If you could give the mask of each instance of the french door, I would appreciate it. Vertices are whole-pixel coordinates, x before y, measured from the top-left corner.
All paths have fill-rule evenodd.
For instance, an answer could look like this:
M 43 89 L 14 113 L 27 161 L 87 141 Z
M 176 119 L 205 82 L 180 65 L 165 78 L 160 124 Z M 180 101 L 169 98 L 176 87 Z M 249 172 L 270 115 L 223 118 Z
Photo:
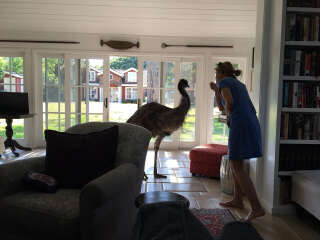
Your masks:
M 179 79 L 184 78 L 188 80 L 190 87 L 186 90 L 190 98 L 191 106 L 182 126 L 170 136 L 166 137 L 160 146 L 167 149 L 187 148 L 197 145 L 199 141 L 197 107 L 197 98 L 199 71 L 199 61 L 195 59 L 164 57 L 130 57 L 133 64 L 119 69 L 113 63 L 114 59 L 122 56 L 98 55 L 55 55 L 45 54 L 40 56 L 39 78 L 41 78 L 41 91 L 39 88 L 41 107 L 42 114 L 38 118 L 44 128 L 36 134 L 44 145 L 43 134 L 44 129 L 51 129 L 59 131 L 63 131 L 76 124 L 95 121 L 105 121 L 126 122 L 141 105 L 154 101 L 171 108 L 177 107 L 180 103 L 181 95 L 177 89 Z
M 105 62 L 106 58 L 99 56 L 86 56 L 47 54 L 37 56 L 40 60 L 40 66 L 36 72 L 41 80 L 41 91 L 39 88 L 39 101 L 41 98 L 41 114 L 38 121 L 42 122 L 42 131 L 37 130 L 36 133 L 38 145 L 43 145 L 43 130 L 50 129 L 60 131 L 64 131 L 68 128 L 74 125 L 91 121 L 98 121 L 102 122 L 107 120 L 106 105 L 106 77 L 104 74 L 106 66 Z
M 219 122 L 218 117 L 219 119 L 220 112 L 216 103 L 214 93 L 210 89 L 209 97 L 213 101 L 209 101 L 208 107 L 208 111 L 209 115 L 207 140 L 209 142 L 224 144 L 228 144 L 229 129 L 225 123 Z M 238 69 L 242 70 L 242 75 L 237 78 L 245 84 L 246 84 L 246 60 L 243 58 L 234 58 L 228 57 L 229 58 L 220 57 L 216 57 L 218 58 L 213 58 L 211 62 L 210 75 L 211 76 L 209 80 L 210 81 L 216 82 L 215 77 L 215 68 L 219 62 L 230 61 L 235 69 Z M 209 83 L 208 84 L 209 87 Z
M 190 88 L 186 89 L 191 101 L 191 106 L 183 124 L 180 129 L 172 133 L 172 135 L 164 138 L 160 146 L 167 149 L 172 149 L 185 148 L 196 145 L 198 141 L 197 121 L 196 112 L 196 84 L 198 76 L 198 68 L 199 62 L 193 59 L 189 59 L 166 57 L 139 57 L 139 79 L 141 79 L 138 90 L 139 100 L 142 105 L 152 102 L 156 102 L 168 107 L 171 108 L 177 107 L 180 103 L 181 95 L 177 88 L 180 79 L 185 78 L 189 83 Z

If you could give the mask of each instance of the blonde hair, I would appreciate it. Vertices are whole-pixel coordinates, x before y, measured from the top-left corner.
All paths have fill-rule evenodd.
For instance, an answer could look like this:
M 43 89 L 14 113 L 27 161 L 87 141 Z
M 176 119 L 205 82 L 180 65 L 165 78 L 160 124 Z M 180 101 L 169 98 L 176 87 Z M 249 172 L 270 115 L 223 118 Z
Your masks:
M 241 75 L 242 71 L 238 69 L 236 71 L 231 63 L 232 62 L 227 61 L 225 62 L 219 62 L 215 70 L 218 71 L 228 77 L 236 77 Z

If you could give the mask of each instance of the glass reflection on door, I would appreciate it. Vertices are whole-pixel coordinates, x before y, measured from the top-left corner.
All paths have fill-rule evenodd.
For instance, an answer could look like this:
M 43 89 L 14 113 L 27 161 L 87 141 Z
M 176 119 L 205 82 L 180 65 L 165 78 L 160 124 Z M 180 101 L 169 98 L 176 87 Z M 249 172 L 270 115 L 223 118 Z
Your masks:
M 104 96 L 103 95 L 103 59 L 71 59 L 71 70 L 70 74 L 71 84 L 71 105 L 70 109 L 71 115 L 71 126 L 82 123 L 96 121 L 103 121 Z
M 180 76 L 188 81 L 189 86 L 190 87 L 186 89 L 190 99 L 190 103 L 191 105 L 186 117 L 183 125 L 181 129 L 180 137 L 180 141 L 183 142 L 191 142 L 195 141 L 196 121 L 196 96 L 195 92 L 196 90 L 197 68 L 197 63 L 193 62 L 181 62 L 180 67 Z
M 138 78 L 138 62 L 137 57 L 115 56 L 110 56 L 109 89 L 110 89 L 108 102 L 109 106 L 109 120 L 117 122 L 125 122 L 135 113 L 138 108 Z
M 143 61 L 143 96 L 142 104 L 146 104 L 152 102 L 156 102 L 168 107 L 173 108 L 174 106 L 174 97 L 176 89 L 175 88 L 175 62 L 167 61 L 169 62 L 149 61 Z M 173 141 L 172 135 L 165 138 L 164 141 Z
M 223 144 L 227 144 L 228 143 L 229 129 L 226 123 L 219 121 L 219 116 L 221 113 L 215 100 L 215 97 L 214 99 L 214 104 L 212 112 L 213 112 L 213 118 L 212 116 L 213 121 L 212 122 L 213 126 L 212 137 L 212 142 L 217 143 Z M 234 69 L 239 69 L 239 64 L 232 63 Z M 217 64 L 215 64 L 214 68 L 218 67 L 217 66 Z M 214 82 L 217 80 L 213 79 Z M 214 79 L 215 77 L 215 72 L 214 74 Z

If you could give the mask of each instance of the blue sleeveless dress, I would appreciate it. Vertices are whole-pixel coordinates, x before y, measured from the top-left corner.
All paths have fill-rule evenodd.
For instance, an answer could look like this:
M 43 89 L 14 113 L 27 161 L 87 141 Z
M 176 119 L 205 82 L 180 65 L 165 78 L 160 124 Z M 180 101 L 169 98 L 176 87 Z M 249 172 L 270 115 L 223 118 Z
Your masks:
M 230 124 L 228 144 L 228 154 L 230 160 L 241 160 L 258 157 L 262 156 L 261 138 L 261 134 L 260 125 L 258 119 L 256 115 L 256 111 L 250 99 L 247 89 L 245 85 L 235 78 L 228 77 L 221 80 L 217 85 L 220 92 L 224 88 L 229 88 L 231 92 L 233 99 L 233 110 L 229 118 Z M 222 104 L 225 108 L 225 105 L 223 99 L 221 99 Z

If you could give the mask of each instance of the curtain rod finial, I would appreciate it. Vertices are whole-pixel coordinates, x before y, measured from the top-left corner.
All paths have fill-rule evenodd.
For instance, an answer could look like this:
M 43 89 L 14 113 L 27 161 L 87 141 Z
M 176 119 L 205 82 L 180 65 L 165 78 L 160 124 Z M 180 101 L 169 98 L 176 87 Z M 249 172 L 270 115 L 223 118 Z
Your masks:
M 161 45 L 161 48 L 166 48 L 168 45 L 167 44 L 163 42 Z

